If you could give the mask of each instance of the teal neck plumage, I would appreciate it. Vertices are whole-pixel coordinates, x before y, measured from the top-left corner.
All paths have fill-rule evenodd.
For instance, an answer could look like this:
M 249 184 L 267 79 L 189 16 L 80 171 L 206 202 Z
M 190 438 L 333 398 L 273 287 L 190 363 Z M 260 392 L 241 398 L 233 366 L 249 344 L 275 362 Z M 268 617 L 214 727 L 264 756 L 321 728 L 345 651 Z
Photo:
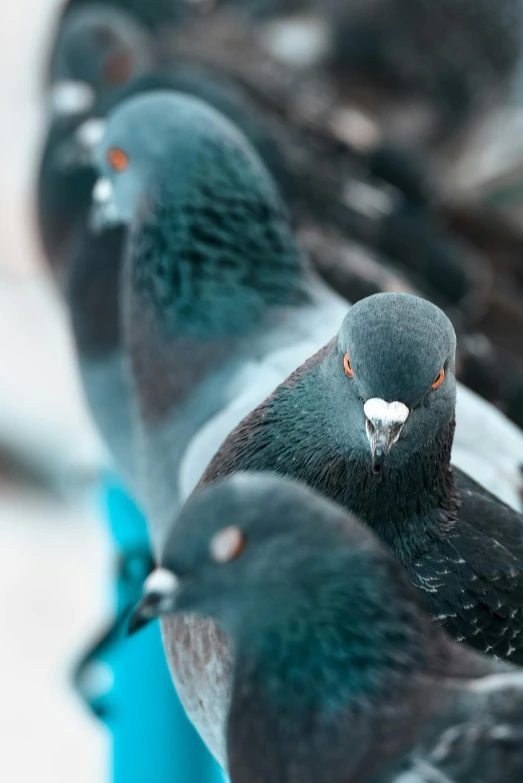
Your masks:
M 286 211 L 269 176 L 257 161 L 247 166 L 245 151 L 208 142 L 186 166 L 175 160 L 172 173 L 168 168 L 157 185 L 141 218 L 133 229 L 131 242 L 135 288 L 149 299 L 166 333 L 198 339 L 242 337 L 258 324 L 269 308 L 304 305 L 309 299 L 306 283 L 306 265 L 296 245 Z
M 427 667 L 427 651 L 421 641 L 428 623 L 403 585 L 391 578 L 388 563 L 363 550 L 358 550 L 348 554 L 327 549 L 321 558 L 306 562 L 306 571 L 289 573 L 276 588 L 269 579 L 263 590 L 263 600 L 258 596 L 256 611 L 242 618 L 237 647 L 237 681 L 247 680 L 261 690 L 271 707 L 304 716 L 312 710 L 328 719 L 367 702 L 387 700 L 397 681 Z

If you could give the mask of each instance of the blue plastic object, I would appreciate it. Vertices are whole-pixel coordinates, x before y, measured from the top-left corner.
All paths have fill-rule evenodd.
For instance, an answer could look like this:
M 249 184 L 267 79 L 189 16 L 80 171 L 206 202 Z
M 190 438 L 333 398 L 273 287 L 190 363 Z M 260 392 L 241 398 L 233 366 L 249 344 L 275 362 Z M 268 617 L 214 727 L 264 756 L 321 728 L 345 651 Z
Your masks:
M 144 579 L 151 570 L 152 564 L 145 522 L 138 508 L 117 481 L 108 478 L 103 487 L 103 500 L 118 559 L 116 590 L 117 616 L 114 624 L 93 647 L 79 664 L 76 681 L 95 714 L 106 723 L 113 736 L 112 778 L 115 783 L 223 783 L 226 778 L 188 720 L 175 692 L 165 659 L 157 622 L 131 638 L 125 638 L 124 628 L 130 609 L 139 597 Z M 101 695 L 93 696 L 81 685 L 89 680 L 89 671 L 94 664 L 94 670 L 101 665 L 112 672 L 112 688 Z

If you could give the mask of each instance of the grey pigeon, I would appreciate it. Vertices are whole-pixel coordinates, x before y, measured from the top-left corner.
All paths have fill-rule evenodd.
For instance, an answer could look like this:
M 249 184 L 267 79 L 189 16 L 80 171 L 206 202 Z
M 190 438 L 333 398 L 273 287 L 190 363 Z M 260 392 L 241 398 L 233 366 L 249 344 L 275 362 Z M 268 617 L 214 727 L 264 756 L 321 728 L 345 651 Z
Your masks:
M 147 30 L 125 12 L 94 3 L 68 12 L 59 29 L 51 57 L 48 91 L 46 95 L 50 119 L 37 176 L 37 214 L 40 237 L 45 254 L 58 278 L 62 279 L 68 268 L 76 231 L 83 221 L 90 207 L 92 189 L 96 178 L 89 151 L 100 137 L 100 119 L 119 98 L 126 83 L 144 75 L 154 64 L 153 41 Z
M 245 137 L 222 115 L 198 99 L 161 90 L 130 98 L 111 113 L 97 155 L 101 177 L 94 189 L 96 221 L 103 230 L 120 223 L 128 227 L 127 259 L 123 273 L 123 326 L 138 407 L 134 450 L 139 459 L 134 485 L 144 497 L 156 547 L 160 546 L 174 512 L 191 491 L 210 458 L 228 432 L 300 362 L 322 345 L 347 310 L 347 304 L 313 275 L 296 245 L 285 208 L 271 177 Z M 206 440 L 203 452 L 194 440 L 211 418 L 226 412 L 227 430 L 222 433 L 219 428 Z M 198 475 L 180 473 L 186 456 L 200 467 Z
M 173 659 L 178 671 L 187 672 L 190 658 L 195 679 L 214 653 L 204 646 L 196 651 L 188 646 L 187 629 L 197 624 L 225 635 L 219 663 L 230 682 L 227 703 L 227 765 L 232 783 L 496 783 L 500 780 L 516 783 L 523 777 L 523 673 L 472 653 L 452 641 L 429 618 L 419 592 L 413 588 L 399 562 L 355 518 L 301 486 L 275 477 L 243 474 L 204 490 L 188 502 L 171 531 L 158 569 L 146 580 L 144 595 L 131 620 L 131 631 L 161 615 L 164 632 L 176 630 L 180 644 Z
M 122 10 L 96 3 L 83 6 L 69 12 L 62 21 L 53 48 L 50 65 L 51 108 L 55 116 L 62 118 L 76 116 L 92 109 L 98 100 L 105 99 L 122 85 L 151 69 L 155 61 L 153 39 L 139 21 Z
M 425 300 L 406 294 L 380 294 L 361 301 L 351 308 L 336 338 L 300 368 L 230 434 L 203 478 L 204 483 L 234 472 L 265 469 L 300 480 L 359 516 L 393 551 L 406 568 L 412 582 L 425 592 L 428 606 L 434 618 L 456 638 L 482 651 L 523 664 L 523 516 L 504 504 L 450 462 L 455 423 L 462 411 L 456 411 L 455 336 L 451 323 L 439 309 Z M 521 479 L 517 467 L 523 453 L 521 447 L 512 453 L 500 427 L 498 454 L 505 447 L 504 471 L 514 482 Z M 476 420 L 468 420 L 480 442 L 483 435 L 485 419 L 478 410 Z M 479 458 L 474 475 L 481 482 L 483 469 Z
M 107 92 L 97 100 L 93 116 L 83 122 L 65 123 L 57 118 L 52 124 L 44 150 L 38 181 L 38 219 L 43 246 L 55 274 L 62 286 L 70 311 L 85 392 L 96 422 L 124 474 L 128 479 L 133 473 L 127 363 L 122 350 L 119 307 L 120 293 L 120 275 L 124 252 L 126 225 L 104 227 L 98 234 L 91 229 L 88 218 L 96 175 L 92 151 L 103 132 L 105 116 L 121 103 L 137 95 L 162 88 L 196 95 L 216 107 L 242 129 L 283 187 L 287 184 L 286 173 L 275 142 L 239 90 L 231 88 L 227 82 L 215 80 L 206 69 L 174 66 L 152 71 Z

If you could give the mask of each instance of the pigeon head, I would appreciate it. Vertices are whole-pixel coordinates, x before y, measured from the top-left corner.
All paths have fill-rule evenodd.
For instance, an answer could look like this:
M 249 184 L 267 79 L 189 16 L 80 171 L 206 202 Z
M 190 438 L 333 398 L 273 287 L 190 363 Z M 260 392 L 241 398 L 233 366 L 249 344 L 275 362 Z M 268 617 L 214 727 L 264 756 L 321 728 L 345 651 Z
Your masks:
M 266 200 L 275 199 L 275 189 L 269 176 L 246 140 L 233 124 L 217 111 L 199 99 L 166 90 L 159 90 L 135 96 L 119 105 L 108 117 L 105 132 L 97 150 L 97 163 L 101 178 L 95 187 L 93 195 L 96 211 L 103 226 L 107 221 L 132 222 L 142 202 L 159 183 L 168 184 L 169 199 L 182 207 L 189 202 L 196 207 L 206 199 L 210 202 L 227 196 L 239 199 L 252 188 L 263 193 Z
M 131 619 L 130 632 L 137 630 L 153 618 L 176 613 L 196 613 L 210 617 L 219 623 L 233 640 L 254 639 L 259 629 L 276 626 L 282 630 L 302 619 L 320 622 L 328 616 L 333 623 L 342 622 L 348 647 L 358 656 L 366 645 L 375 650 L 377 638 L 388 639 L 393 658 L 398 654 L 405 662 L 419 653 L 417 633 L 422 634 L 433 626 L 421 610 L 416 591 L 410 585 L 402 567 L 357 520 L 303 486 L 269 474 L 238 474 L 230 479 L 204 488 L 187 503 L 170 532 L 159 567 L 145 583 L 143 597 Z
M 52 95 L 53 107 L 56 115 L 65 117 L 80 114 L 91 109 L 98 99 L 105 98 L 133 78 L 149 70 L 153 62 L 151 40 L 148 33 L 133 17 L 118 9 L 92 5 L 69 12 L 63 22 L 51 63 Z
M 377 294 L 361 301 L 350 309 L 339 331 L 334 349 L 326 360 L 329 369 L 336 379 L 335 387 L 345 400 L 344 407 L 345 426 L 350 429 L 350 441 L 356 452 L 370 452 L 374 471 L 378 473 L 386 459 L 394 467 L 398 467 L 414 453 L 422 449 L 453 421 L 456 396 L 455 361 L 456 338 L 452 324 L 440 309 L 426 300 L 410 294 Z

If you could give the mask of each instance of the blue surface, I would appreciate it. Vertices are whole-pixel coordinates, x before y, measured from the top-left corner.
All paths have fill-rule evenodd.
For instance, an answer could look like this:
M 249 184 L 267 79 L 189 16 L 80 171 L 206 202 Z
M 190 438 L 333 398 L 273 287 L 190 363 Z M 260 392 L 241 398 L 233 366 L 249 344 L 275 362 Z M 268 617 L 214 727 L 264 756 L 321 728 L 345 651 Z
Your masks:
M 79 684 L 93 663 L 108 665 L 112 671 L 112 687 L 110 691 L 90 700 L 91 709 L 109 726 L 113 740 L 112 779 L 115 783 L 223 783 L 224 775 L 187 719 L 172 684 L 162 647 L 158 622 L 131 638 L 125 638 L 123 630 L 129 609 L 140 596 L 142 584 L 152 565 L 145 522 L 137 507 L 118 483 L 109 478 L 103 486 L 103 500 L 118 559 L 116 590 L 117 616 L 114 624 L 85 657 L 80 666 L 77 678 Z

